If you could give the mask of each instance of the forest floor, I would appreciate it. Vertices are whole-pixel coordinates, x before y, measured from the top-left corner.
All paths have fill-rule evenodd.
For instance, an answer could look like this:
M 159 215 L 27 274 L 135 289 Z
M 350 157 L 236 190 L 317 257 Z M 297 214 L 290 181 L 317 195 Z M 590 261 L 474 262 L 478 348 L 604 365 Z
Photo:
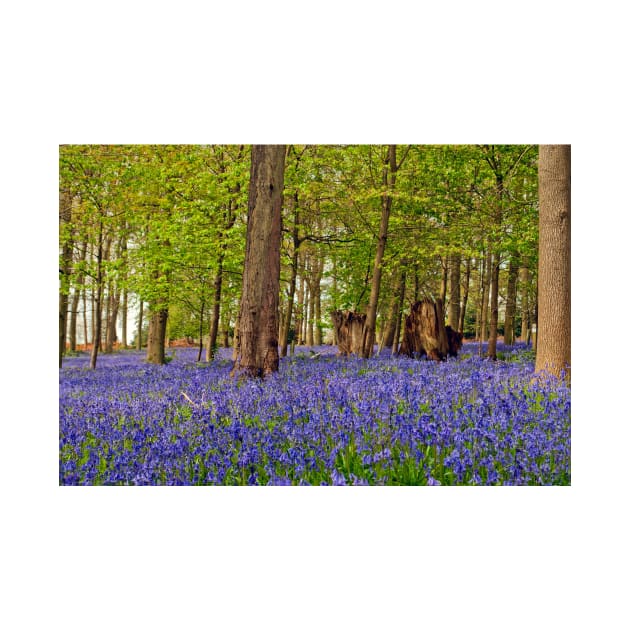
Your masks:
M 214 361 L 197 363 L 197 348 L 170 348 L 168 365 L 158 366 L 145 363 L 144 351 L 126 350 L 99 356 L 96 370 L 90 370 L 88 353 L 65 358 L 60 374 L 59 485 L 570 485 L 570 389 L 561 381 L 533 382 L 533 353 L 525 344 L 498 345 L 498 362 L 482 358 L 478 344 L 467 342 L 458 357 L 441 363 L 392 356 L 388 349 L 372 359 L 336 357 L 336 346 L 298 347 L 294 355 L 281 359 L 279 372 L 265 379 L 242 380 L 230 378 L 231 349 L 220 349 Z

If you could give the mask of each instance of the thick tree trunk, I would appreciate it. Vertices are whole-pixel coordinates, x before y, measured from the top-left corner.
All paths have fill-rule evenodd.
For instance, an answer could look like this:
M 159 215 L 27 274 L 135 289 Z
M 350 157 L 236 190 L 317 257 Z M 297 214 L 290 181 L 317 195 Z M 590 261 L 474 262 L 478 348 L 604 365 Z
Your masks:
M 505 315 L 504 332 L 504 343 L 510 346 L 514 344 L 515 338 L 514 326 L 516 311 L 517 284 L 519 265 L 518 254 L 511 257 L 509 265 Z
M 570 232 L 571 224 L 571 145 L 540 145 L 539 150 L 539 240 L 537 350 L 535 372 L 539 374 L 544 372 L 560 377 L 563 372 L 570 378 L 571 349 L 571 311 L 570 307 L 571 289 L 571 262 L 570 258 L 571 244 Z
M 148 363 L 159 364 L 165 364 L 166 335 L 168 316 L 168 308 L 159 308 L 155 310 L 152 310 L 149 322 L 147 349 L 146 359 Z
M 382 207 L 378 241 L 374 263 L 369 303 L 366 315 L 362 353 L 363 358 L 370 358 L 373 352 L 375 340 L 377 310 L 382 272 L 382 264 L 387 240 L 389 219 L 393 200 L 392 195 L 395 185 L 398 166 L 396 162 L 396 145 L 389 145 L 388 153 L 383 172 L 383 182 L 385 190 L 382 197 Z
M 451 257 L 450 272 L 450 291 L 448 323 L 455 330 L 459 330 L 459 324 L 461 308 L 460 299 L 460 276 L 461 258 L 460 254 L 453 254 Z
M 279 364 L 278 341 L 278 313 L 281 233 L 281 218 L 285 157 L 286 149 L 284 145 L 253 145 L 252 152 L 248 205 L 247 238 L 240 315 L 240 349 L 231 374 L 250 376 L 264 376 L 278 370 Z

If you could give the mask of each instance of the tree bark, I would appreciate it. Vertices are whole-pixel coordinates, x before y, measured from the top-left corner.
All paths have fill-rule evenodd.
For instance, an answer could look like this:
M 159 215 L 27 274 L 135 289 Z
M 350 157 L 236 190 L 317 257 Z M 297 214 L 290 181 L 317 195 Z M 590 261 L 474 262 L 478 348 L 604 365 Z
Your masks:
M 265 376 L 278 370 L 279 364 L 278 341 L 278 316 L 281 228 L 281 217 L 286 146 L 282 145 L 253 145 L 252 152 L 248 204 L 247 238 L 240 315 L 240 348 L 231 373 L 246 376 Z
M 570 280 L 571 262 L 570 258 L 571 246 L 570 232 L 571 222 L 571 145 L 540 145 L 539 150 L 539 240 L 537 348 L 535 374 L 548 373 L 558 377 L 564 373 L 570 380 L 571 347 L 570 343 L 571 329 L 571 312 L 570 307 L 571 285 Z
M 373 352 L 375 340 L 376 319 L 382 272 L 382 264 L 387 240 L 389 219 L 393 199 L 392 195 L 395 185 L 398 166 L 396 162 L 396 145 L 389 145 L 388 154 L 383 171 L 384 192 L 382 198 L 382 207 L 378 241 L 374 263 L 369 303 L 367 309 L 362 348 L 362 358 L 370 358 Z

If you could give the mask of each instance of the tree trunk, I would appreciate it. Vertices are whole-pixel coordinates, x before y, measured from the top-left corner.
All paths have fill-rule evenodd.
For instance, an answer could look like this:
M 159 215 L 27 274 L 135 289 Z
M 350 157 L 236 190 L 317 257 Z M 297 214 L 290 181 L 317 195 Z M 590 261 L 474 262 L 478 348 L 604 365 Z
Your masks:
M 382 207 L 378 241 L 374 263 L 370 295 L 364 330 L 364 337 L 361 354 L 363 358 L 370 358 L 373 352 L 375 340 L 376 319 L 382 272 L 382 264 L 387 240 L 389 219 L 393 200 L 392 195 L 395 185 L 398 166 L 396 162 L 396 145 L 389 145 L 388 154 L 383 171 L 383 178 L 384 192 L 382 198 Z
M 570 235 L 571 217 L 571 145 L 540 145 L 539 150 L 539 239 L 537 347 L 535 373 L 540 374 L 544 372 L 559 377 L 564 373 L 570 380 L 571 346 L 571 311 L 570 307 L 571 287 L 570 279 L 571 263 L 570 257 L 571 245 Z
M 520 341 L 528 343 L 529 341 L 530 320 L 529 305 L 529 270 L 526 265 L 520 269 L 521 289 L 521 328 Z
M 66 337 L 68 310 L 69 277 L 72 264 L 72 253 L 73 249 L 72 230 L 71 224 L 72 218 L 72 199 L 71 195 L 60 191 L 59 198 L 59 216 L 60 238 L 63 242 L 60 266 L 59 321 L 59 367 L 62 368 L 62 363 L 66 348 Z
M 310 287 L 308 292 L 307 313 L 306 344 L 307 346 L 312 347 L 314 344 L 314 297 L 312 287 Z
M 88 334 L 87 311 L 87 290 L 84 284 L 82 292 L 83 317 L 83 340 L 85 348 L 83 349 L 87 350 L 87 344 L 89 343 Z
M 514 324 L 516 312 L 517 284 L 519 265 L 519 257 L 515 253 L 510 260 L 508 272 L 508 276 L 507 293 L 505 315 L 504 332 L 504 343 L 509 346 L 513 345 L 515 340 Z
M 463 333 L 464 332 L 466 311 L 467 307 L 469 291 L 471 270 L 471 261 L 469 257 L 466 261 L 466 271 L 464 283 L 463 288 L 462 305 L 460 313 L 460 317 L 458 326 L 457 330 Z
M 448 276 L 449 268 L 447 256 L 441 259 L 442 270 L 440 286 L 440 299 L 444 305 L 446 303 L 447 287 Z
M 151 311 L 148 334 L 147 351 L 146 358 L 147 362 L 155 364 L 165 364 L 166 333 L 168 317 L 168 308 L 163 307 Z
M 136 349 L 139 351 L 142 347 L 142 339 L 143 317 L 143 300 L 140 298 L 139 307 L 138 322 L 136 344 Z
M 300 223 L 299 202 L 298 191 L 288 198 L 293 208 L 293 226 L 292 231 L 293 249 L 291 259 L 291 275 L 287 300 L 287 307 L 285 319 L 280 336 L 280 356 L 284 358 L 287 354 L 288 341 L 293 315 L 293 309 L 296 289 L 299 258 L 299 248 L 302 242 L 299 237 L 299 227 Z
M 487 341 L 488 319 L 488 306 L 490 290 L 492 267 L 491 263 L 492 259 L 492 254 L 489 249 L 483 259 L 482 274 L 482 289 L 480 327 L 480 332 L 479 339 L 481 343 Z
M 109 317 L 107 321 L 106 342 L 105 351 L 108 353 L 112 353 L 114 344 L 117 338 L 117 323 L 120 300 L 120 290 L 110 293 L 109 300 L 110 305 L 109 310 Z
M 203 330 L 204 318 L 205 300 L 202 293 L 200 309 L 199 334 L 199 345 L 197 358 L 197 362 L 200 362 L 201 360 L 203 349 Z
M 216 351 L 219 326 L 221 301 L 223 278 L 223 267 L 224 253 L 219 254 L 218 268 L 214 283 L 214 293 L 212 319 L 207 348 L 206 349 L 206 361 L 209 361 L 213 358 Z
M 278 313 L 283 182 L 286 147 L 282 145 L 253 145 L 252 152 L 248 204 L 247 238 L 240 315 L 240 350 L 231 373 L 247 376 L 265 376 L 278 370 L 279 365 L 278 342 Z
M 302 272 L 298 286 L 296 316 L 294 336 L 294 343 L 300 346 L 303 342 L 302 332 L 303 326 L 305 294 L 305 282 L 304 275 Z
M 402 316 L 404 307 L 406 283 L 406 272 L 403 270 L 401 274 L 400 284 L 399 285 L 400 289 L 396 314 L 394 336 L 392 342 L 392 355 L 398 354 L 398 349 L 400 336 Z
M 491 262 L 490 311 L 490 329 L 488 341 L 488 349 L 487 356 L 496 361 L 497 355 L 498 319 L 498 303 L 500 260 L 499 254 L 494 254 Z
M 323 341 L 322 337 L 321 316 L 321 275 L 315 284 L 314 305 L 314 317 L 315 321 L 314 344 L 317 346 L 321 345 Z
M 93 305 L 94 309 L 94 325 L 92 349 L 90 360 L 90 368 L 95 370 L 101 337 L 102 319 L 102 303 L 103 281 L 103 270 L 102 266 L 103 258 L 103 220 L 100 216 L 99 221 L 97 256 L 97 267 L 96 290 L 96 294 Z
M 460 276 L 461 258 L 460 254 L 453 254 L 451 258 L 450 273 L 450 292 L 449 309 L 448 324 L 455 330 L 459 330 L 460 314 L 461 309 L 460 298 Z
M 122 336 L 121 343 L 123 348 L 127 348 L 127 325 L 128 303 L 128 292 L 126 287 L 123 292 L 122 302 L 121 309 L 121 318 Z

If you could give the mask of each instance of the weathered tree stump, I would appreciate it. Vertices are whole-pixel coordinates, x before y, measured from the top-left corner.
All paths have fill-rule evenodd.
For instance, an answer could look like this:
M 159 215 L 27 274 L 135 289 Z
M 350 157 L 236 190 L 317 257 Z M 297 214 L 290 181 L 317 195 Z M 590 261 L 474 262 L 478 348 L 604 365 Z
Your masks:
M 415 303 L 411 308 L 410 314 L 405 319 L 404 333 L 400 353 L 412 357 L 421 357 L 426 355 L 430 359 L 438 361 L 445 360 L 447 356 L 457 356 L 457 352 L 461 347 L 462 335 L 445 326 L 443 306 L 440 298 L 435 301 L 426 298 Z M 447 328 L 452 332 L 447 332 Z
M 361 350 L 363 333 L 366 319 L 366 315 L 357 313 L 350 311 L 343 311 L 337 310 L 332 313 L 332 319 L 338 342 L 338 355 L 347 356 L 351 354 L 360 354 Z

